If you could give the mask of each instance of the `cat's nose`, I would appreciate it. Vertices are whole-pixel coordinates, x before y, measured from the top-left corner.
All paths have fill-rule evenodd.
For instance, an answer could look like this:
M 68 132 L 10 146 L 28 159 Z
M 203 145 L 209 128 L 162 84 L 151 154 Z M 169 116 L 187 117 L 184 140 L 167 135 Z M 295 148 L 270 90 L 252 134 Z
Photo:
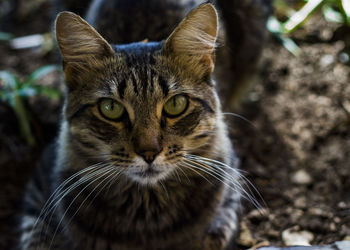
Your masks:
M 140 152 L 136 152 L 141 156 L 142 156 L 145 161 L 149 164 L 150 164 L 154 161 L 156 157 L 160 152 L 160 150 L 156 149 L 158 150 L 151 150 Z
M 134 147 L 135 153 L 139 155 L 149 164 L 150 164 L 154 161 L 156 157 L 162 150 L 162 146 L 161 137 L 158 130 L 154 129 L 147 129 L 149 130 L 142 129 L 145 131 L 142 131 L 138 133 L 132 138 L 132 142 Z

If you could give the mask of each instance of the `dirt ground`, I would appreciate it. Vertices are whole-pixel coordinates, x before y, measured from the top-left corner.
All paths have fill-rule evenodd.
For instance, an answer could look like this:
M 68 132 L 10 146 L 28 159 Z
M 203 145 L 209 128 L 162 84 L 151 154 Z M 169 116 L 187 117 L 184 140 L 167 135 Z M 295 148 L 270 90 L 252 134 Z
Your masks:
M 236 149 L 241 159 L 241 166 L 246 176 L 258 190 L 263 199 L 256 198 L 265 209 L 257 210 L 250 201 L 245 202 L 245 214 L 242 221 L 242 235 L 239 242 L 242 249 L 257 245 L 285 245 L 282 233 L 291 228 L 295 231 L 308 231 L 313 235 L 312 244 L 326 244 L 350 237 L 350 77 L 349 57 L 350 47 L 350 29 L 327 23 L 320 16 L 315 16 L 292 36 L 303 51 L 297 58 L 284 49 L 272 36 L 263 55 L 260 79 L 250 93 L 238 113 L 248 119 L 252 124 L 241 119 L 227 116 L 231 124 L 231 134 Z M 27 103 L 31 108 L 34 132 L 38 140 L 38 146 L 30 149 L 19 135 L 16 117 L 9 106 L 0 101 L 0 249 L 10 249 L 17 238 L 15 224 L 24 187 L 34 165 L 44 147 L 54 138 L 57 133 L 61 102 L 50 100 L 44 97 L 36 97 Z M 19 51 L 10 49 L 6 42 L 0 42 L 0 70 L 8 70 L 23 77 L 40 66 L 51 63 L 58 63 L 58 57 L 56 52 L 43 53 L 40 49 L 23 50 Z M 51 21 L 46 13 L 43 18 L 40 9 L 35 13 L 17 22 L 9 20 L 5 26 L 17 36 L 50 31 Z M 44 84 L 59 87 L 62 79 L 59 73 L 54 73 L 42 80 Z
M 310 231 L 313 235 L 312 244 L 325 244 L 344 239 L 350 235 L 350 86 L 348 53 L 350 49 L 350 29 L 327 23 L 319 16 L 315 16 L 306 25 L 292 36 L 298 43 L 302 51 L 298 57 L 293 56 L 272 39 L 264 52 L 260 82 L 254 87 L 240 113 L 253 123 L 255 128 L 243 121 L 233 120 L 232 136 L 242 162 L 241 168 L 247 172 L 247 176 L 256 186 L 267 205 L 264 215 L 248 204 L 243 221 L 243 228 L 247 227 L 254 239 L 244 247 L 260 243 L 278 245 L 283 245 L 282 232 L 290 228 L 296 231 Z

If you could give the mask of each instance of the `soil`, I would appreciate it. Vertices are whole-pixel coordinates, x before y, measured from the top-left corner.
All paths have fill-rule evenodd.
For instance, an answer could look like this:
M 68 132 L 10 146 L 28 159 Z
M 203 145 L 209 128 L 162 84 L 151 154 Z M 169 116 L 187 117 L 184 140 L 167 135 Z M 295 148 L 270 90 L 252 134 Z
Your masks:
M 249 120 L 254 126 L 236 119 L 232 122 L 232 137 L 241 160 L 241 168 L 247 172 L 247 176 L 259 191 L 264 200 L 258 199 L 261 204 L 266 204 L 263 214 L 249 203 L 242 224 L 250 230 L 254 240 L 249 244 L 283 245 L 282 232 L 289 228 L 295 228 L 299 231 L 304 230 L 311 232 L 314 236 L 311 244 L 325 244 L 341 240 L 350 235 L 350 102 L 349 67 L 347 57 L 350 46 L 350 29 L 327 23 L 319 16 L 314 16 L 305 26 L 293 34 L 292 38 L 297 41 L 302 53 L 296 57 L 292 55 L 272 39 L 264 51 L 260 80 L 249 94 L 248 99 L 243 105 L 239 113 Z
M 242 220 L 242 230 L 252 237 L 242 236 L 239 242 L 242 249 L 257 245 L 285 245 L 281 234 L 287 229 L 292 228 L 297 231 L 310 231 L 314 236 L 310 244 L 325 244 L 340 240 L 350 236 L 350 94 L 349 75 L 350 29 L 325 22 L 321 17 L 316 15 L 291 36 L 301 48 L 301 55 L 294 56 L 284 49 L 275 38 L 271 37 L 263 55 L 261 66 L 260 78 L 237 113 L 245 117 L 248 121 L 227 115 L 231 125 L 231 135 L 245 175 L 251 182 L 250 188 L 256 187 L 262 198 L 256 192 L 252 191 L 263 209 L 256 208 L 251 201 L 245 201 L 244 216 Z M 8 105 L 0 102 L 0 245 L 0 249 L 11 249 L 18 238 L 15 225 L 24 188 L 33 168 L 43 149 L 56 136 L 60 114 L 61 101 L 54 101 L 45 97 L 37 96 L 27 103 L 31 111 L 33 130 L 37 140 L 37 147 L 29 148 L 18 132 L 18 124 L 14 113 Z M 40 48 L 27 50 L 12 50 L 6 42 L 0 42 L 0 70 L 6 70 L 24 77 L 40 66 L 52 63 L 58 63 L 59 59 L 55 51 L 43 52 Z M 33 14 L 10 21 L 1 29 L 11 31 L 15 36 L 49 32 L 51 28 L 51 21 L 46 13 L 49 7 L 42 3 Z M 44 78 L 42 83 L 61 88 L 62 78 L 58 71 Z

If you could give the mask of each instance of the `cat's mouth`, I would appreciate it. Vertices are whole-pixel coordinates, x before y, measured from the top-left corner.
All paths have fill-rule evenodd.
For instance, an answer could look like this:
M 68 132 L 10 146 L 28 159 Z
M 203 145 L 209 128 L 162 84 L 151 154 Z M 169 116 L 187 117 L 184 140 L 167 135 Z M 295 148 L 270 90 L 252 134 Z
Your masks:
M 153 165 L 149 165 L 145 170 L 138 172 L 134 173 L 137 175 L 141 177 L 153 177 L 158 175 L 163 171 L 156 169 L 157 168 Z
M 170 172 L 168 168 L 164 169 L 165 168 L 161 165 L 155 165 L 151 164 L 151 165 L 144 166 L 140 166 L 127 173 L 127 174 L 132 180 L 142 184 L 147 184 L 145 185 L 151 184 L 155 184 L 159 181 L 165 179 L 169 172 Z

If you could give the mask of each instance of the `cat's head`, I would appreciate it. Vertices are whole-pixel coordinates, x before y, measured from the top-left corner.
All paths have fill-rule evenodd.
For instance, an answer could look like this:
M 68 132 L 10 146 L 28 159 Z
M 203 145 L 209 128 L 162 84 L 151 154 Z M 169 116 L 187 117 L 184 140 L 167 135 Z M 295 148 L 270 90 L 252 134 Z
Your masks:
M 94 28 L 77 15 L 69 12 L 60 13 L 56 21 L 56 34 L 63 61 L 63 65 L 68 91 L 64 113 L 68 131 L 68 140 L 71 153 L 79 156 L 89 162 L 94 161 L 107 162 L 121 170 L 123 174 L 140 183 L 151 184 L 164 179 L 179 168 L 186 168 L 186 157 L 194 153 L 205 155 L 207 151 L 216 146 L 214 142 L 218 128 L 218 118 L 220 110 L 218 99 L 211 78 L 211 74 L 214 68 L 214 51 L 218 28 L 218 20 L 215 8 L 210 4 L 203 4 L 195 9 L 185 18 L 164 42 L 140 42 L 132 44 L 112 46 L 105 41 Z

